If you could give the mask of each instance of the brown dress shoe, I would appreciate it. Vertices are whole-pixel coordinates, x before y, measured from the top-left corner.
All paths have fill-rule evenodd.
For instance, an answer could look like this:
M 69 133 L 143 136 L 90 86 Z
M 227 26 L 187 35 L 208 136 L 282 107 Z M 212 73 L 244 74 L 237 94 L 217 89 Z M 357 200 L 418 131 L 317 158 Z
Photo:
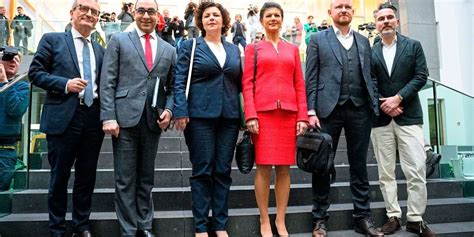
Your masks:
M 314 223 L 312 234 L 312 237 L 326 237 L 327 235 L 327 231 L 326 224 L 324 220 L 319 220 Z
M 382 227 L 381 231 L 386 235 L 391 235 L 395 233 L 396 231 L 401 229 L 401 223 L 399 218 L 395 216 L 391 216 L 387 221 Z
M 357 220 L 356 219 L 354 228 L 355 232 L 368 236 L 374 237 L 383 236 L 385 234 L 379 231 L 375 228 L 375 225 L 372 219 L 367 217 L 359 220 Z
M 436 237 L 437 235 L 431 230 L 428 227 L 424 221 L 418 222 L 408 222 L 407 220 L 406 231 L 414 233 L 419 235 L 417 236 L 424 237 Z

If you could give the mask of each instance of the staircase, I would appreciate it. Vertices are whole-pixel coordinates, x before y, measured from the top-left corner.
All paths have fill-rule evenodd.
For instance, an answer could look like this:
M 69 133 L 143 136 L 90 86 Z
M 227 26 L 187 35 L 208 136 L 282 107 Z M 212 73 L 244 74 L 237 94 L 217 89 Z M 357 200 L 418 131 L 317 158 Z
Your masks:
M 191 210 L 191 197 L 188 177 L 192 172 L 184 139 L 180 133 L 170 131 L 162 135 L 155 164 L 155 186 L 153 193 L 155 211 L 153 227 L 158 237 L 193 236 L 193 222 Z M 467 197 L 467 189 L 474 186 L 474 181 L 433 178 L 428 180 L 428 206 L 424 218 L 432 229 L 442 236 L 474 236 L 474 197 Z M 42 160 L 42 169 L 29 171 L 29 189 L 15 192 L 10 196 L 12 201 L 11 214 L 0 219 L 0 237 L 9 237 L 48 236 L 47 191 L 49 179 L 49 166 L 44 153 Z M 114 194 L 113 163 L 111 137 L 105 137 L 98 166 L 96 186 L 93 201 L 91 220 L 92 231 L 99 237 L 111 237 L 120 236 L 120 230 L 114 210 Z M 230 217 L 228 228 L 229 236 L 259 236 L 259 216 L 255 201 L 253 184 L 254 172 L 246 175 L 241 174 L 233 163 L 233 182 L 229 199 Z M 328 225 L 330 236 L 361 236 L 352 231 L 352 202 L 349 184 L 349 168 L 347 162 L 345 137 L 341 136 L 336 158 L 337 181 L 331 187 L 330 199 L 332 204 L 330 210 L 331 217 Z M 296 166 L 291 168 L 292 183 L 287 218 L 288 231 L 294 236 L 311 236 L 311 208 L 312 202 L 311 175 L 299 170 Z M 368 171 L 371 189 L 370 194 L 372 213 L 378 227 L 386 221 L 383 199 L 378 184 L 377 167 L 371 147 L 368 156 Z M 406 213 L 406 184 L 401 169 L 397 165 L 398 188 L 401 205 Z M 403 230 L 393 236 L 416 236 Z M 275 200 L 271 192 L 270 206 L 275 206 Z M 275 208 L 271 208 L 270 213 L 275 214 Z M 440 177 L 437 172 L 432 177 Z

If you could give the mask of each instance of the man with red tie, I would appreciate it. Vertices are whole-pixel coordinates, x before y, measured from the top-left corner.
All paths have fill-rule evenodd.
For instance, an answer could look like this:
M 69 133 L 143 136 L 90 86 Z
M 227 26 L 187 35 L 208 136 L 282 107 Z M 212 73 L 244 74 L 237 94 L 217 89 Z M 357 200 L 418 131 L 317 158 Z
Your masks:
M 175 49 L 159 37 L 155 32 L 158 16 L 158 6 L 155 0 L 138 0 L 135 6 L 134 16 L 136 23 L 136 28 L 132 31 L 115 34 L 109 43 L 105 53 L 100 87 L 101 99 L 101 118 L 103 125 L 103 131 L 107 134 L 112 135 L 115 177 L 115 203 L 117 215 L 121 228 L 122 236 L 152 236 L 153 206 L 153 201 L 151 193 L 154 183 L 154 162 L 157 152 L 159 138 L 163 129 L 168 128 L 172 116 L 173 100 L 174 71 L 176 54 Z

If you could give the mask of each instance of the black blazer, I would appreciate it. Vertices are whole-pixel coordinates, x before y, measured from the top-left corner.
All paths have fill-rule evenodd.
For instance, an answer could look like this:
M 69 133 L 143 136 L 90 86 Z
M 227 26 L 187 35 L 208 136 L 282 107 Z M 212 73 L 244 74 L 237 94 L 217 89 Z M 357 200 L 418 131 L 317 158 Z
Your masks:
M 378 88 L 380 97 L 391 97 L 398 93 L 404 98 L 399 106 L 403 107 L 403 113 L 399 116 L 393 118 L 398 125 L 410 125 L 423 124 L 423 115 L 418 93 L 427 82 L 428 72 L 425 56 L 420 42 L 406 37 L 397 33 L 397 38 L 396 53 L 391 72 L 391 76 L 389 76 L 387 67 L 383 56 L 382 47 L 382 42 L 377 42 L 373 47 L 371 59 L 371 67 L 372 77 L 377 80 Z M 390 123 L 392 118 L 381 111 L 379 116 L 374 123 L 374 127 L 384 126 Z
M 339 43 L 333 28 L 329 29 L 312 34 L 307 48 L 306 73 L 306 86 L 308 110 L 315 109 L 317 116 L 323 118 L 328 117 L 336 106 L 340 95 L 343 70 L 342 61 L 342 56 Z M 362 74 L 369 96 L 368 101 L 374 113 L 378 115 L 378 101 L 376 80 L 372 79 L 370 73 L 370 59 L 371 51 L 368 39 L 357 32 L 353 32 L 354 36 L 354 42 L 357 46 Z
M 78 101 L 78 93 L 65 93 L 66 84 L 69 79 L 81 77 L 77 56 L 71 32 L 70 31 L 62 33 L 48 33 L 44 34 L 39 43 L 37 51 L 35 54 L 29 69 L 29 79 L 34 85 L 46 90 L 46 98 L 43 109 L 41 119 L 40 130 L 45 133 L 50 134 L 59 134 L 63 133 L 69 124 L 75 112 Z M 96 77 L 95 83 L 100 86 L 100 75 L 104 52 L 104 50 L 97 42 L 92 41 L 96 62 Z
M 239 94 L 242 90 L 242 70 L 240 54 L 238 47 L 222 39 L 222 44 L 226 53 L 226 59 L 223 68 L 218 61 L 202 37 L 196 39 L 196 46 L 189 95 L 187 101 L 185 95 L 186 85 L 192 48 L 192 40 L 188 40 L 184 41 L 179 49 L 178 53 L 175 77 L 175 91 L 174 96 L 175 107 L 173 111 L 175 118 L 187 117 L 210 118 L 216 118 L 221 116 L 225 118 L 240 118 L 239 99 Z

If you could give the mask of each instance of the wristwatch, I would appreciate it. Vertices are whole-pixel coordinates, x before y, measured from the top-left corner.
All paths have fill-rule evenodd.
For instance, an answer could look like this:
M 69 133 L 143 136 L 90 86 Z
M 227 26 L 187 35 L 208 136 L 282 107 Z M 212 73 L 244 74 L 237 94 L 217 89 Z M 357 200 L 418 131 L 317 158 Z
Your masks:
M 398 92 L 397 95 L 399 98 L 401 102 L 403 99 L 403 98 Z

